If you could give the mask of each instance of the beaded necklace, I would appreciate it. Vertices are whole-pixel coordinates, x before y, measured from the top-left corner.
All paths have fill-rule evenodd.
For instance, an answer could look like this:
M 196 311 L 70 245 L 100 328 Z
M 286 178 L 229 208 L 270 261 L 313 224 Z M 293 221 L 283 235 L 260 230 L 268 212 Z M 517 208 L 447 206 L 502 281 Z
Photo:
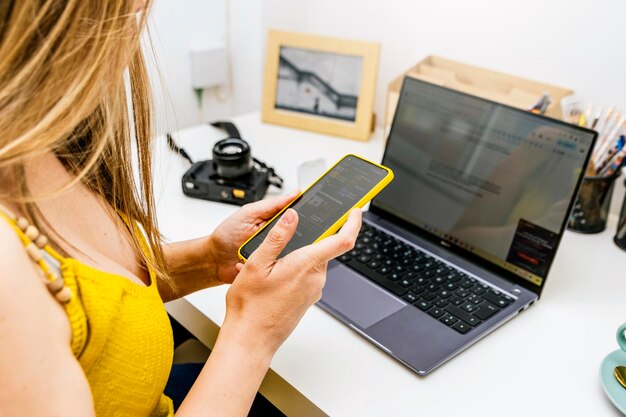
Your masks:
M 13 212 L 0 204 L 0 209 L 5 215 L 22 233 L 19 234 L 20 239 L 24 245 L 26 251 L 31 259 L 39 266 L 39 270 L 43 281 L 52 295 L 62 304 L 69 302 L 73 296 L 72 290 L 66 286 L 63 277 L 54 271 L 53 271 L 44 258 L 42 251 L 52 251 L 52 249 L 48 244 L 49 240 L 45 235 L 40 232 L 36 226 L 30 224 L 26 218 L 16 216 Z

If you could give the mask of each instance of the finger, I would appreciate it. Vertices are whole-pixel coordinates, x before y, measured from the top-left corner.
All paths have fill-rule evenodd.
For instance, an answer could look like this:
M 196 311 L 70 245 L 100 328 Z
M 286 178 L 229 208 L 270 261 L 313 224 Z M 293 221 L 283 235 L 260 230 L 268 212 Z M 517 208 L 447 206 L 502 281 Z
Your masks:
M 303 256 L 312 260 L 313 263 L 320 267 L 330 260 L 345 253 L 353 248 L 357 237 L 361 227 L 361 209 L 352 209 L 346 222 L 337 234 L 328 237 L 314 244 L 301 248 L 293 253 L 299 252 L 298 256 Z
M 243 268 L 244 264 L 242 263 L 238 263 L 236 264 L 235 265 L 235 270 L 236 268 L 237 272 L 240 272 Z
M 274 262 L 292 237 L 297 227 L 298 221 L 298 216 L 296 211 L 292 209 L 287 209 L 280 218 L 280 219 L 272 228 L 262 243 L 253 253 L 250 257 L 249 262 L 258 265 L 268 265 Z
M 275 198 L 266 199 L 250 204 L 247 207 L 248 212 L 255 217 L 262 219 L 267 219 L 272 217 L 296 198 L 300 193 L 298 189 L 286 195 L 274 197 Z

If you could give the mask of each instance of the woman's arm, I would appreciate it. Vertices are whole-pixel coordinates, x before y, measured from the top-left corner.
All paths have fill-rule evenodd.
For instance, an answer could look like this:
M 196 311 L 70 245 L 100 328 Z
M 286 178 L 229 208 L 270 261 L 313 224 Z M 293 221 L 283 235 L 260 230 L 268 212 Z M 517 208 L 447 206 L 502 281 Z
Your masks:
M 177 417 L 216 416 L 246 416 L 251 406 L 252 402 L 269 367 L 274 352 L 264 347 L 251 335 L 246 335 L 235 325 L 224 324 L 214 347 L 201 373 L 183 402 L 177 413 Z
M 246 416 L 260 384 L 269 366 L 272 356 L 296 326 L 308 308 L 320 298 L 325 281 L 327 264 L 329 260 L 349 250 L 353 247 L 361 225 L 360 210 L 353 211 L 339 233 L 312 245 L 299 249 L 280 259 L 276 259 L 294 234 L 298 222 L 297 212 L 289 208 L 272 229 L 262 244 L 250 257 L 245 265 L 238 264 L 239 274 L 226 295 L 226 316 L 215 346 L 205 366 L 178 411 L 178 417 L 220 416 Z
M 24 248 L 11 229 L 4 221 L 0 221 L 0 335 L 0 374 L 2 378 L 0 393 L 0 414 L 12 416 L 95 416 L 93 401 L 89 386 L 81 367 L 72 354 L 70 346 L 71 330 L 64 310 L 50 294 L 42 282 L 38 271 L 26 254 Z
M 202 289 L 223 284 L 218 278 L 217 274 L 217 264 L 210 248 L 210 242 L 211 236 L 207 237 L 164 245 L 164 254 L 168 263 L 175 290 L 175 292 L 171 290 L 167 282 L 159 287 L 159 291 L 162 299 L 166 302 L 186 295 Z
M 239 247 L 267 221 L 293 200 L 300 192 L 295 191 L 287 195 L 263 200 L 243 206 L 218 226 L 210 236 L 193 240 L 164 245 L 164 252 L 171 272 L 171 276 L 175 289 L 175 293 L 170 289 L 168 284 L 159 286 L 162 299 L 168 301 L 208 287 L 215 286 L 224 283 L 232 283 L 239 272 L 235 267 L 239 261 L 237 252 Z

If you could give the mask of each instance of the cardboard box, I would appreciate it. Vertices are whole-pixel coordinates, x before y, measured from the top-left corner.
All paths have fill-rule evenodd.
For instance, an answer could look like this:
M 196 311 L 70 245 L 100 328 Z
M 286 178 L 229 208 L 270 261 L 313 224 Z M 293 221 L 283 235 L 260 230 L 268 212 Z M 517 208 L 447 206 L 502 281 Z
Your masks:
M 523 109 L 527 109 L 538 101 L 544 93 L 548 93 L 552 101 L 545 114 L 550 117 L 561 119 L 560 103 L 562 98 L 573 94 L 573 90 L 530 80 L 470 65 L 435 56 L 428 56 L 389 83 L 385 115 L 385 132 L 388 132 L 397 104 L 404 76 L 409 76 L 443 86 Z

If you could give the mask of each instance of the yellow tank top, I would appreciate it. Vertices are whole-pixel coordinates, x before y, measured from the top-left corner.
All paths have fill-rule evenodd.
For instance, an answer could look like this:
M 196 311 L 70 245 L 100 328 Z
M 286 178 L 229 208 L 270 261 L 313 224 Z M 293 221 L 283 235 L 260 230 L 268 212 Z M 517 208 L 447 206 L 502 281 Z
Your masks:
M 71 326 L 72 334 L 71 348 L 82 368 L 90 385 L 97 416 L 174 416 L 172 401 L 162 393 L 171 369 L 173 353 L 173 340 L 171 327 L 162 301 L 158 292 L 155 274 L 150 270 L 151 285 L 147 286 L 137 284 L 124 277 L 101 271 L 71 258 L 64 258 L 47 245 L 42 251 L 52 268 L 57 266 L 66 284 L 74 294 L 69 302 L 63 304 Z M 28 239 L 9 217 L 0 210 L 0 216 L 10 224 L 24 243 L 29 243 Z M 135 228 L 144 250 L 149 251 L 148 244 L 139 230 Z

